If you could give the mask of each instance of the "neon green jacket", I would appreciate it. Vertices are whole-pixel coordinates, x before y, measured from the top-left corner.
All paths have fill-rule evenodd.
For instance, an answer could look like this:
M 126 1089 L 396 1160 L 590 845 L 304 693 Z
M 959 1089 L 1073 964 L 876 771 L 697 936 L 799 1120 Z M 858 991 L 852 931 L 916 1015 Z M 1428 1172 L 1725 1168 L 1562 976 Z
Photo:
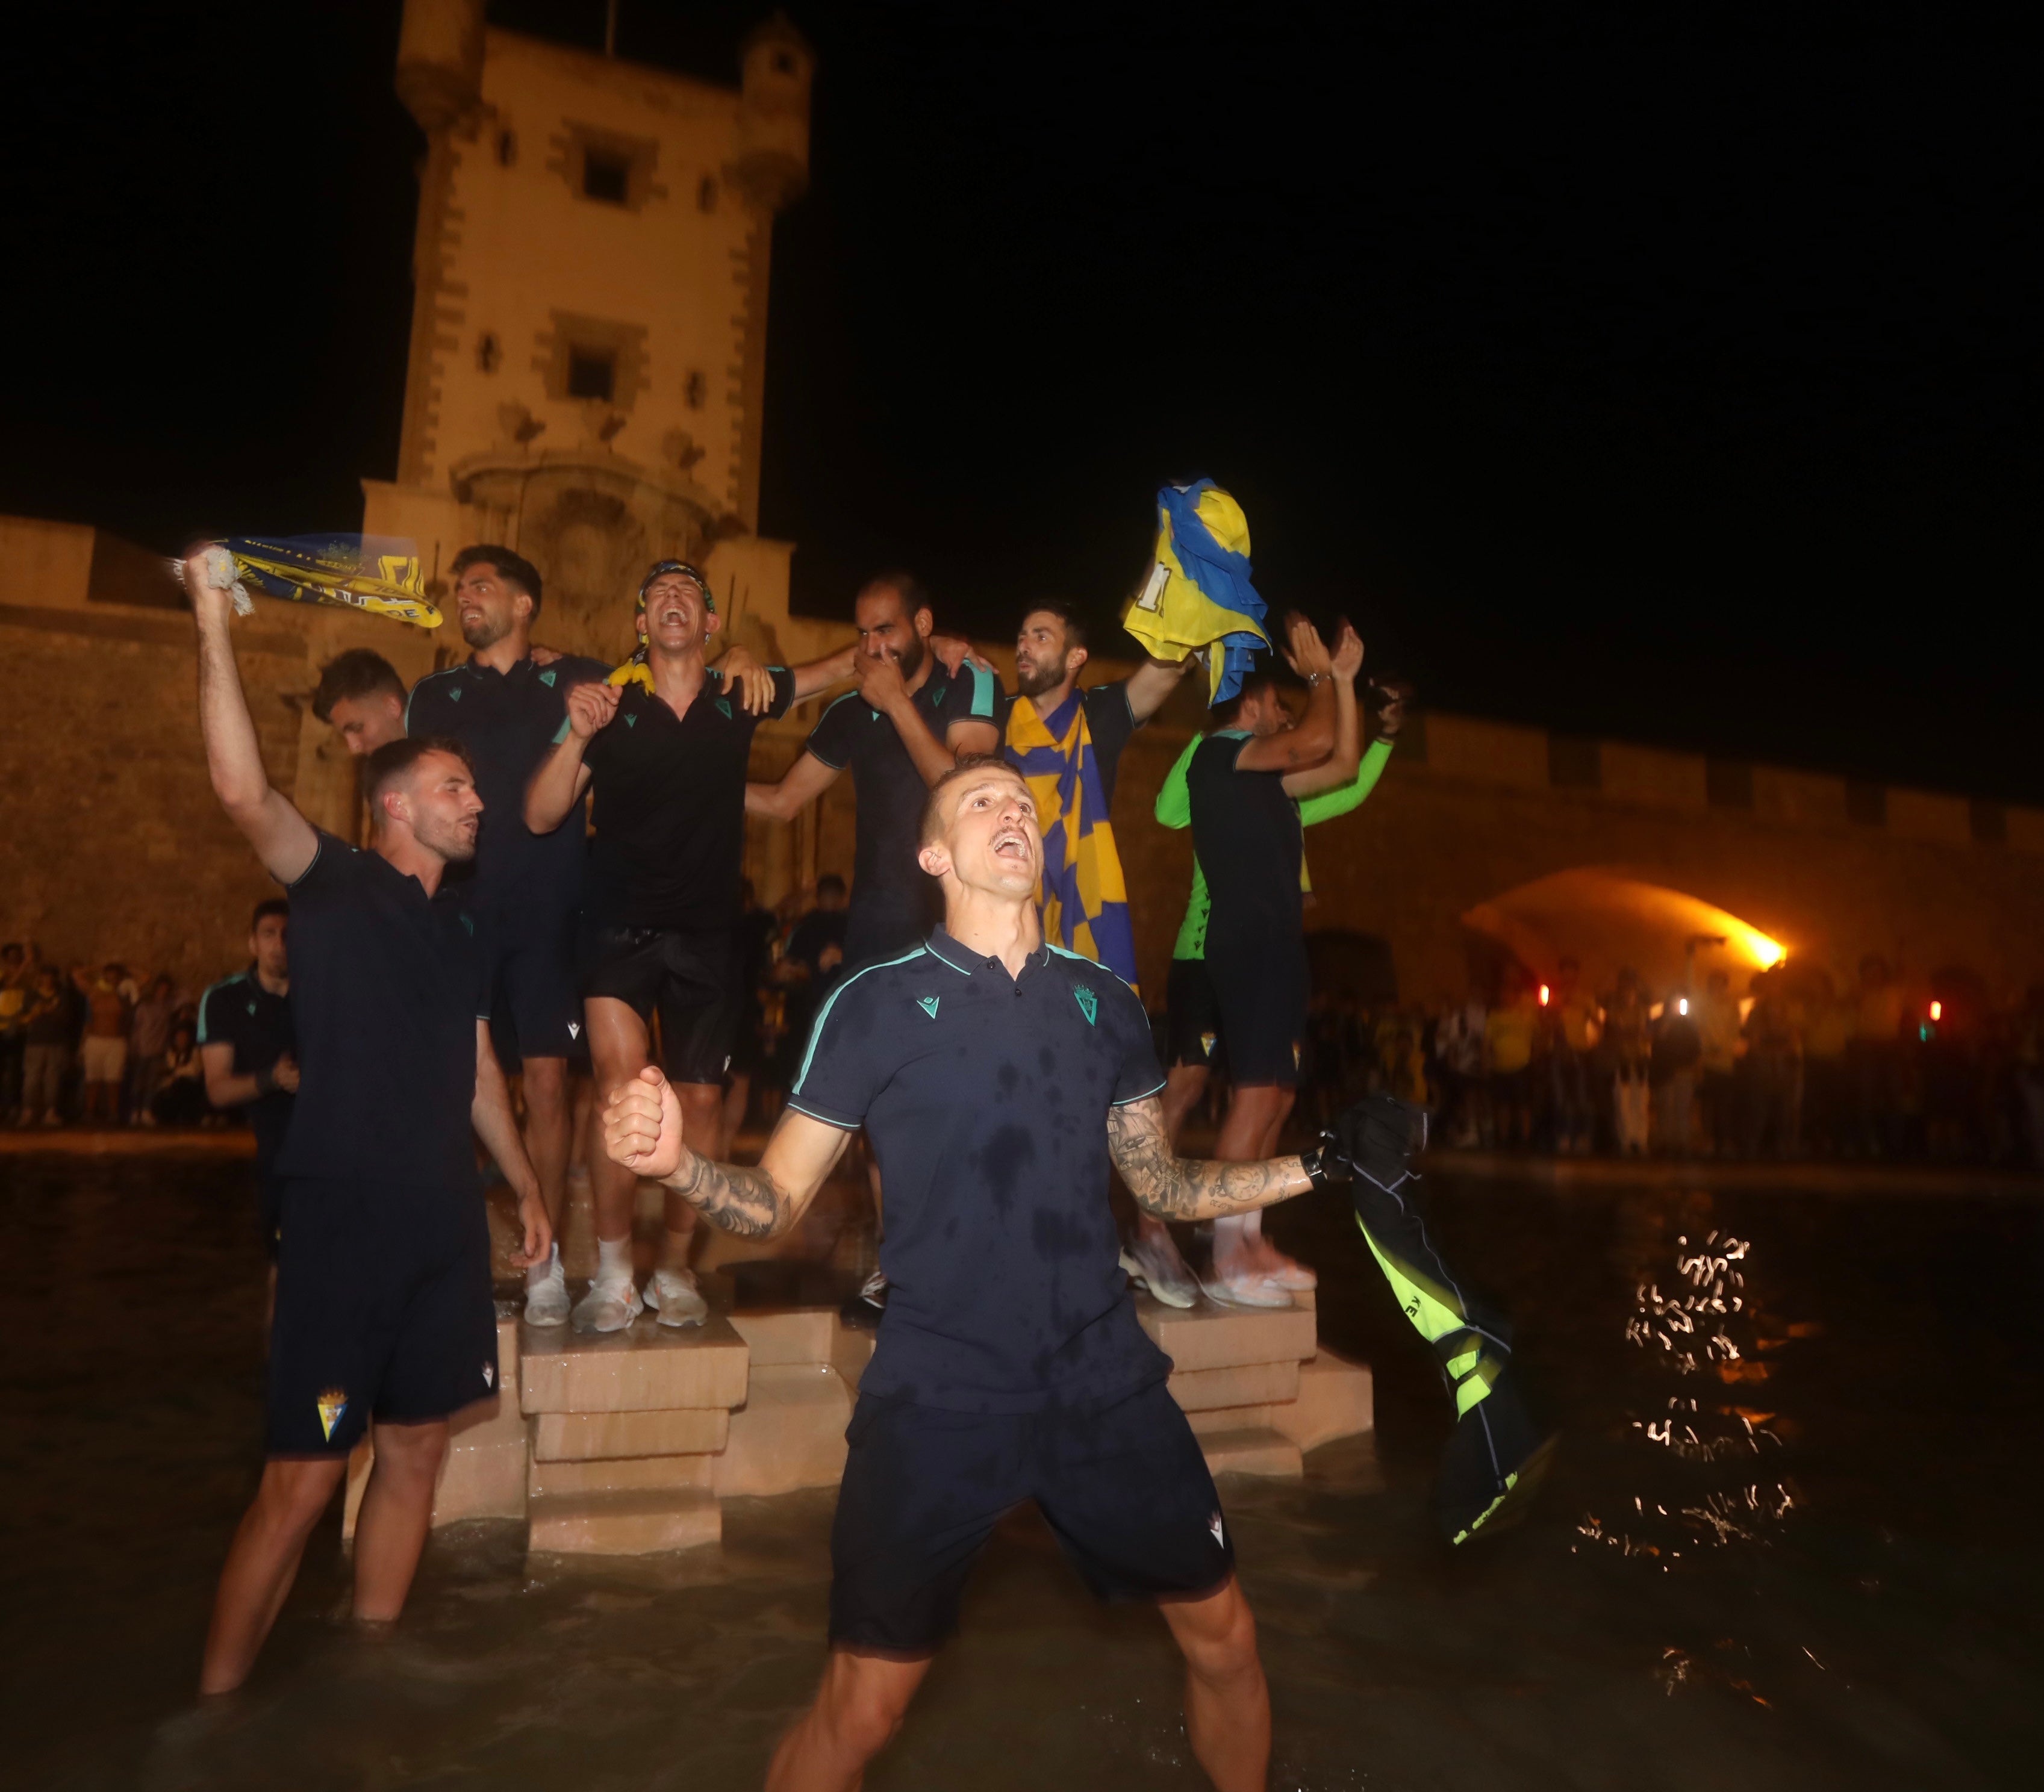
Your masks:
M 1297 804 L 1302 825 L 1309 827 L 1352 812 L 1370 795 L 1392 754 L 1393 740 L 1380 737 L 1363 754 L 1355 777 L 1345 785 L 1304 799 Z M 1191 821 L 1187 772 L 1192 756 L 1209 736 L 1195 735 L 1167 774 L 1155 801 L 1155 815 L 1159 823 L 1172 829 L 1185 829 Z M 1202 960 L 1212 904 L 1203 871 L 1195 855 L 1190 896 L 1173 953 L 1174 959 Z

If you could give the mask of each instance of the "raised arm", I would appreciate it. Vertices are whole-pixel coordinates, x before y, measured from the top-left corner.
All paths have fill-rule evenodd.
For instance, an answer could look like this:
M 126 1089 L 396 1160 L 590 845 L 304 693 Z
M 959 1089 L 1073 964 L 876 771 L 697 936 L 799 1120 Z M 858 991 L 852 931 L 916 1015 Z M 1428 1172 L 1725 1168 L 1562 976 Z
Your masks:
M 288 800 L 269 785 L 229 635 L 231 599 L 229 589 L 214 585 L 209 574 L 207 551 L 202 550 L 184 562 L 183 576 L 197 626 L 199 709 L 211 782 L 223 808 L 274 877 L 288 885 L 302 876 L 318 853 L 318 836 Z
M 829 766 L 813 753 L 803 751 L 778 784 L 747 783 L 745 790 L 745 812 L 782 821 L 789 820 L 820 795 L 839 775 L 840 769 Z
M 784 1109 L 758 1165 L 750 1168 L 717 1162 L 695 1153 L 684 1143 L 679 1099 L 657 1066 L 649 1066 L 613 1094 L 603 1115 L 604 1145 L 613 1161 L 676 1191 L 720 1227 L 743 1238 L 766 1238 L 786 1232 L 797 1222 L 840 1157 L 851 1134 L 791 1108 Z
M 1126 680 L 1124 691 L 1132 716 L 1139 725 L 1148 720 L 1166 701 L 1188 670 L 1197 662 L 1190 653 L 1176 663 L 1150 658 Z
M 592 774 L 584 759 L 590 739 L 614 716 L 621 697 L 621 689 L 599 681 L 574 685 L 567 693 L 566 730 L 532 776 L 526 796 L 524 817 L 528 830 L 536 834 L 549 834 L 557 829 L 586 792 Z
M 522 1267 L 531 1267 L 548 1257 L 552 1244 L 551 1230 L 537 1178 L 527 1154 L 511 1105 L 508 1087 L 491 1042 L 488 1021 L 477 1019 L 477 1069 L 471 1110 L 472 1126 L 519 1199 L 518 1213 L 523 1234 L 521 1253 L 513 1253 L 513 1261 Z
M 771 709 L 776 695 L 773 668 L 762 666 L 743 644 L 734 644 L 714 666 L 727 691 L 737 690 L 742 706 L 751 714 L 764 716 Z M 851 676 L 856 650 L 855 644 L 805 665 L 788 669 L 793 682 L 793 699 L 797 702 Z
M 1362 664 L 1363 646 L 1351 626 L 1343 624 L 1331 657 L 1331 672 L 1335 709 L 1335 746 L 1327 758 L 1319 764 L 1289 774 L 1282 781 L 1285 793 L 1297 799 L 1339 789 L 1350 782 L 1358 773 L 1361 754 L 1361 716 L 1354 692 L 1354 681 Z
M 1167 1221 L 1202 1221 L 1246 1213 L 1307 1191 L 1312 1185 L 1299 1156 L 1251 1162 L 1228 1162 L 1181 1158 L 1173 1154 L 1160 1098 L 1151 1096 L 1109 1109 L 1107 1123 L 1112 1160 L 1134 1198 L 1146 1211 Z
M 1334 749 L 1336 736 L 1336 712 L 1331 658 L 1316 631 L 1305 618 L 1294 616 L 1289 623 L 1285 656 L 1295 671 L 1308 681 L 1307 712 L 1297 726 L 1245 741 L 1235 758 L 1235 769 L 1243 771 L 1293 773 L 1319 764 Z

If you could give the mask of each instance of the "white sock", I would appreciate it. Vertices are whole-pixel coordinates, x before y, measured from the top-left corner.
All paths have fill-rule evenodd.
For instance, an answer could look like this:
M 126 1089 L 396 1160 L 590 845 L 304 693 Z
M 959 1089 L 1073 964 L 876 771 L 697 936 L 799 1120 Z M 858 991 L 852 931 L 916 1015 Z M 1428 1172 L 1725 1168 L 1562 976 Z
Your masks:
M 1217 1218 L 1214 1222 L 1213 1255 L 1216 1269 L 1224 1272 L 1228 1261 L 1240 1255 L 1243 1246 L 1244 1216 L 1236 1215 Z
M 1240 1216 L 1239 1220 L 1245 1242 L 1253 1245 L 1262 1241 L 1263 1211 L 1258 1208 Z
M 536 1289 L 544 1285 L 559 1272 L 559 1247 L 557 1244 L 551 1248 L 548 1258 L 528 1269 L 528 1289 Z
M 599 1264 L 596 1280 L 599 1282 L 630 1281 L 633 1276 L 632 1240 L 628 1234 L 625 1238 L 617 1241 L 598 1239 Z

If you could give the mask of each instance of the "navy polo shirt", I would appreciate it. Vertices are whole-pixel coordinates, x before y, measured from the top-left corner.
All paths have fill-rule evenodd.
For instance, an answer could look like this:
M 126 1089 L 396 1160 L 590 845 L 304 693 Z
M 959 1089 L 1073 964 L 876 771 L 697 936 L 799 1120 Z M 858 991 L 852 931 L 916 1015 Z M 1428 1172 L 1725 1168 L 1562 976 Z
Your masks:
M 720 674 L 713 668 L 682 716 L 637 683 L 626 684 L 613 718 L 589 742 L 583 759 L 593 777 L 594 838 L 587 912 L 600 926 L 697 932 L 729 931 L 741 916 L 745 788 L 752 737 L 760 720 L 780 719 L 795 700 L 793 675 L 785 668 L 770 667 L 775 693 L 765 718 L 755 716 L 723 689 Z
M 272 1069 L 282 1057 L 297 1054 L 290 996 L 266 989 L 252 968 L 210 985 L 200 1000 L 196 1042 L 202 1046 L 225 1042 L 232 1046 L 232 1073 L 252 1076 Z M 287 1089 L 275 1088 L 246 1104 L 247 1116 L 256 1141 L 259 1167 L 267 1168 L 275 1160 L 293 1110 L 294 1097 Z
M 356 1179 L 469 1193 L 477 1177 L 471 1122 L 477 1065 L 476 1020 L 488 1015 L 487 971 L 471 911 L 448 880 L 430 900 L 419 881 L 373 851 L 357 849 L 322 831 L 313 862 L 290 888 L 291 994 L 302 1080 L 277 1168 L 286 1176 Z
M 467 749 L 483 808 L 472 873 L 451 866 L 450 878 L 471 882 L 474 904 L 496 933 L 542 931 L 551 938 L 581 903 L 586 854 L 585 805 L 578 803 L 558 827 L 545 835 L 533 835 L 524 822 L 525 794 L 532 774 L 550 750 L 565 719 L 565 693 L 577 683 L 605 678 L 610 669 L 594 659 L 569 658 L 540 668 L 527 658 L 502 673 L 471 662 L 422 677 L 412 692 L 405 716 L 409 735 L 451 735 Z
M 837 985 L 819 1015 L 787 1105 L 832 1126 L 865 1129 L 882 1172 L 887 1212 L 881 1262 L 891 1286 L 874 1357 L 861 1378 L 861 1393 L 960 1411 L 1009 1414 L 1108 1405 L 1169 1374 L 1170 1363 L 1141 1331 L 1119 1262 L 1120 1244 L 1109 1201 L 1108 1109 L 1158 1092 L 1164 1085 L 1145 1012 L 1135 994 L 1103 965 L 1051 946 L 1038 949 L 1014 979 L 1000 961 L 966 950 L 940 927 L 914 952 L 860 970 Z

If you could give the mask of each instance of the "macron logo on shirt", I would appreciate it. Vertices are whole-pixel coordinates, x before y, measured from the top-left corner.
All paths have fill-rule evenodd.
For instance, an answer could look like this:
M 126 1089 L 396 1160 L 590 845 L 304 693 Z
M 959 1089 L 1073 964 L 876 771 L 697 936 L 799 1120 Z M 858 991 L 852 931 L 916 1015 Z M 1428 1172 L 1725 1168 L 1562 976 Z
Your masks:
M 933 996 L 917 998 L 917 1003 L 924 1011 L 928 1017 L 934 1020 L 937 1017 L 940 998 Z

